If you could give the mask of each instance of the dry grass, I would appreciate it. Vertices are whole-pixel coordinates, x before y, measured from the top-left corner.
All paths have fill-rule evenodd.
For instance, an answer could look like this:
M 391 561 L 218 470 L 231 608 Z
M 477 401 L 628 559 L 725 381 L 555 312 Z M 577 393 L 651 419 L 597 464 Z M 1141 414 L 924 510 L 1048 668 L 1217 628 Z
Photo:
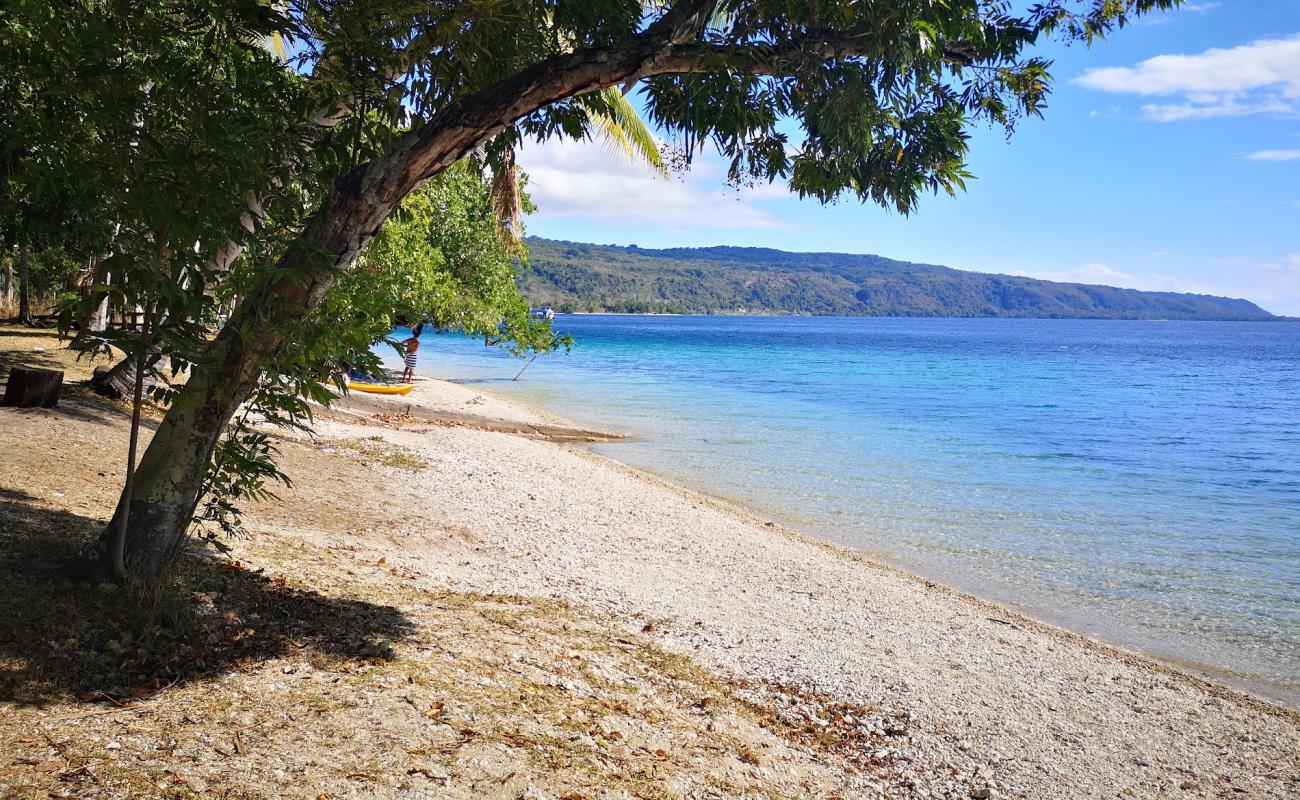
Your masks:
M 85 637 L 69 647 L 53 647 L 32 630 L 21 631 L 4 660 L 10 677 L 0 694 L 11 710 L 1 728 L 0 783 L 21 796 L 83 796 L 127 792 L 170 797 L 197 796 L 219 785 L 231 798 L 270 795 L 349 797 L 416 789 L 447 797 L 517 797 L 531 787 L 550 797 L 681 797 L 690 789 L 705 796 L 792 797 L 833 780 L 836 772 L 797 753 L 791 727 L 729 683 L 686 658 L 567 604 L 542 599 L 425 589 L 417 578 L 383 564 L 341 565 L 339 555 L 295 541 L 265 538 L 242 545 L 244 564 L 216 564 L 196 558 L 182 577 L 186 624 L 147 623 L 165 633 L 132 637 L 120 620 L 135 620 L 111 597 L 59 588 L 65 599 L 46 619 L 67 620 Z M 145 681 L 147 653 L 170 656 L 164 681 Z M 762 771 L 777 762 L 800 770 L 774 781 Z M 109 693 L 91 689 L 96 679 L 126 683 Z

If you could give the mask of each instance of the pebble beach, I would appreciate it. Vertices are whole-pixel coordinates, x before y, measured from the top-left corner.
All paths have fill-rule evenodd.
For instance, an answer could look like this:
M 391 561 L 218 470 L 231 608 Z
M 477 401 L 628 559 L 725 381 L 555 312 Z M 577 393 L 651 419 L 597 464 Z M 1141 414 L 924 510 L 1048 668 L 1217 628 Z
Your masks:
M 1161 664 L 1045 624 L 764 520 L 736 506 L 678 487 L 568 444 L 495 431 L 475 418 L 563 428 L 563 421 L 466 387 L 425 378 L 400 409 L 412 424 L 378 434 L 430 463 L 399 489 L 418 518 L 478 532 L 480 544 L 450 559 L 442 547 L 415 532 L 402 536 L 402 563 L 443 572 L 450 586 L 579 600 L 641 627 L 647 619 L 667 644 L 731 674 L 775 684 L 797 686 L 878 710 L 870 725 L 898 733 L 879 758 L 889 765 L 879 787 L 919 797 L 961 796 L 973 785 L 978 796 L 1062 798 L 1143 797 L 1294 797 L 1300 790 L 1300 716 L 1293 710 L 1255 699 Z M 322 422 L 329 436 L 346 420 Z M 419 425 L 440 418 L 457 424 Z

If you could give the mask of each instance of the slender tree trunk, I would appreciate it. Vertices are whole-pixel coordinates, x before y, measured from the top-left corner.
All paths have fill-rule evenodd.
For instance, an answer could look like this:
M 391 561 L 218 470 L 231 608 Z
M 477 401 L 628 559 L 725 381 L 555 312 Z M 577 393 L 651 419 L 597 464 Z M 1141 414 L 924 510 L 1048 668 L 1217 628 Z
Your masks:
M 29 326 L 34 324 L 31 314 L 30 299 L 31 292 L 30 269 L 30 254 L 28 248 L 24 246 L 19 248 L 18 259 L 19 301 L 19 311 L 18 318 L 21 323 Z
M 125 582 L 127 578 L 125 545 L 129 521 L 129 514 L 134 494 L 134 482 L 146 369 L 148 354 L 151 349 L 149 338 L 152 334 L 152 313 L 146 313 L 143 335 L 144 341 L 135 357 L 136 365 L 128 455 L 123 493 L 115 519 L 116 529 L 103 560 L 107 562 L 108 573 L 115 582 Z
M 11 306 L 14 298 L 14 282 L 15 278 L 14 271 L 13 262 L 11 258 L 5 258 L 5 300 L 6 306 Z

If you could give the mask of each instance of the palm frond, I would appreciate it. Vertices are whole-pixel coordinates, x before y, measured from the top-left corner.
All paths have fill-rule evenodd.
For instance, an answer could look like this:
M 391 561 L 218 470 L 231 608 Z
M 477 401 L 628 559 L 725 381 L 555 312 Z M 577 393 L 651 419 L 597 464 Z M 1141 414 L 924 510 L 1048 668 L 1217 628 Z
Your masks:
M 611 86 L 599 92 L 599 103 L 588 107 L 588 115 L 595 135 L 606 143 L 611 150 L 624 155 L 632 160 L 642 159 L 661 175 L 667 176 L 668 172 L 658 148 L 658 144 L 653 134 L 645 124 L 637 111 L 617 87 Z
M 278 32 L 274 32 L 268 38 L 266 45 L 267 48 L 274 56 L 282 61 L 288 61 L 288 51 L 282 34 Z

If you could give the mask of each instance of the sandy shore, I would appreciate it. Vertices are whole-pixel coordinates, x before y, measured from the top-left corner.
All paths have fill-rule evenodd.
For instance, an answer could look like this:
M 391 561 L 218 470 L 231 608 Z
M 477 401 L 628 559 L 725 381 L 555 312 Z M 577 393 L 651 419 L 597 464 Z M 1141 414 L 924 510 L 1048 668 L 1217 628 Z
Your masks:
M 464 386 L 424 380 L 408 399 L 352 400 L 320 418 L 314 437 L 285 440 L 283 465 L 296 485 L 250 515 L 251 539 L 235 541 L 235 583 L 193 594 L 209 607 L 240 597 L 246 584 L 323 617 L 277 635 L 263 606 L 217 608 L 241 638 L 268 637 L 265 651 L 203 673 L 144 693 L 138 705 L 87 711 L 74 694 L 89 663 L 120 651 L 121 640 L 93 645 L 95 630 L 58 632 L 59 613 L 28 609 L 67 602 L 76 593 L 56 587 L 5 612 L 0 634 L 26 620 L 39 632 L 33 642 L 0 641 L 0 796 L 109 796 L 109 778 L 188 788 L 180 796 L 219 796 L 222 785 L 254 787 L 235 796 L 594 798 L 598 797 L 1291 798 L 1300 794 L 1300 715 L 1013 613 L 781 527 L 735 507 L 594 455 L 573 442 L 604 436 Z M 55 411 L 0 410 L 0 543 L 10 552 L 47 552 L 46 536 L 69 526 L 84 536 L 108 517 L 115 497 L 125 414 L 73 391 Z M 340 647 L 332 619 L 361 610 L 372 629 L 375 615 L 404 622 L 357 652 Z M 0 576 L 0 594 L 26 591 L 34 579 L 17 570 Z M 54 678 L 69 663 L 75 677 Z M 6 794 L 13 785 L 43 789 Z M 392 651 L 377 662 L 370 648 Z
M 665 642 L 741 677 L 805 687 L 879 710 L 873 724 L 899 732 L 885 753 L 882 785 L 917 796 L 965 796 L 970 790 L 1017 797 L 1294 797 L 1300 794 L 1300 715 L 1041 623 L 766 522 L 730 506 L 573 447 L 470 429 L 427 426 L 379 434 L 427 461 L 431 468 L 410 476 L 403 488 L 415 516 L 437 527 L 471 530 L 482 545 L 450 558 L 433 538 L 411 530 L 400 537 L 402 564 L 445 573 L 449 585 L 577 599 L 638 625 L 649 619 Z M 513 404 L 459 386 L 452 389 L 470 394 L 459 402 L 494 408 Z M 429 381 L 413 397 L 446 396 L 450 385 Z M 534 412 L 514 406 L 509 415 L 523 418 Z M 321 432 L 343 434 L 328 421 Z

